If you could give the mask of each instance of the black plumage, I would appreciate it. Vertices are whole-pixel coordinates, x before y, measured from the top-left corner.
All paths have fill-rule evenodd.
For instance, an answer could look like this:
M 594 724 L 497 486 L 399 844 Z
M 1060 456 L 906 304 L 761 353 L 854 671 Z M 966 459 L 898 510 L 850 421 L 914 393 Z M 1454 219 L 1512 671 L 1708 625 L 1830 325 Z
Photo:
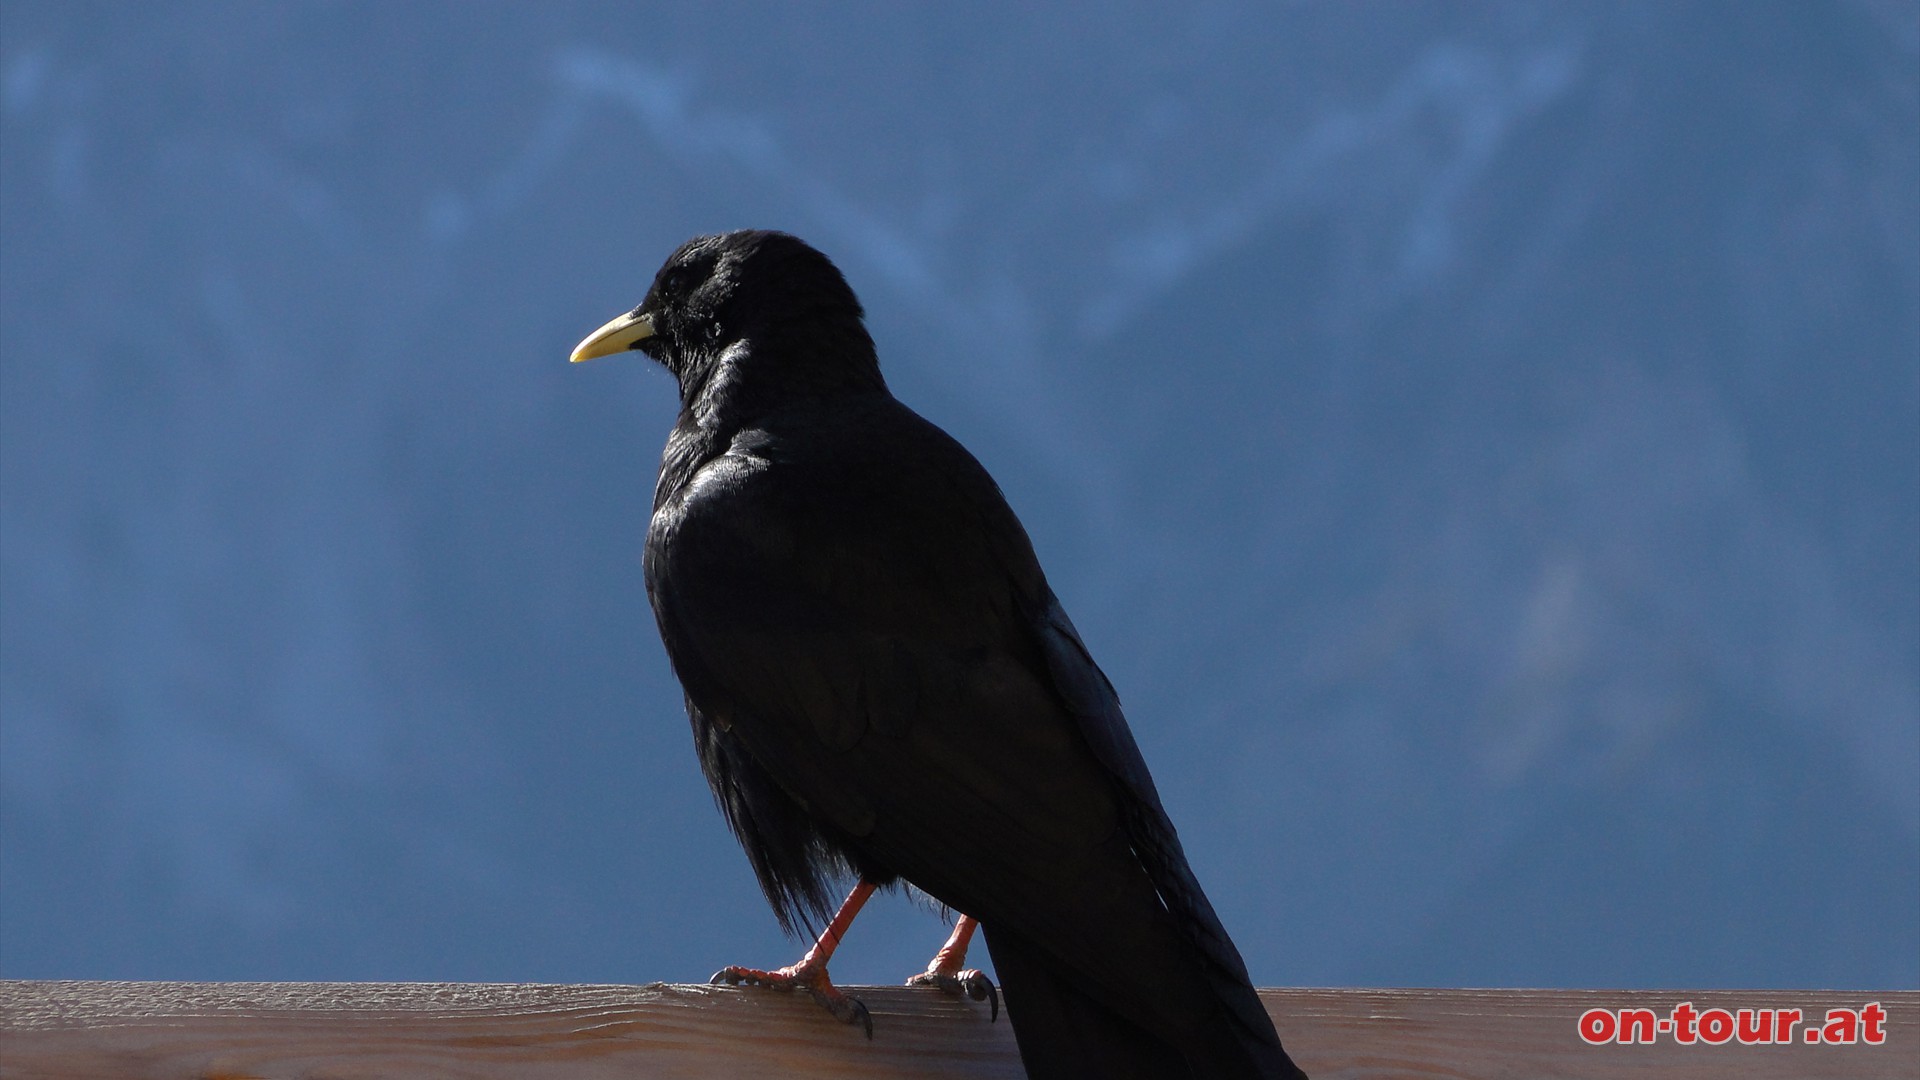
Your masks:
M 1051 591 L 1024 530 L 990 476 L 959 443 L 891 397 L 856 297 L 827 257 L 782 232 L 744 231 L 692 240 L 667 259 L 642 305 L 585 341 L 575 359 L 638 347 L 678 379 L 682 407 L 663 454 L 645 549 L 645 581 L 711 787 L 780 920 L 789 929 L 828 916 L 837 884 L 852 874 L 882 886 L 902 880 L 981 922 L 1030 1076 L 1297 1077 L 1232 943 L 1191 872 L 1113 691 Z

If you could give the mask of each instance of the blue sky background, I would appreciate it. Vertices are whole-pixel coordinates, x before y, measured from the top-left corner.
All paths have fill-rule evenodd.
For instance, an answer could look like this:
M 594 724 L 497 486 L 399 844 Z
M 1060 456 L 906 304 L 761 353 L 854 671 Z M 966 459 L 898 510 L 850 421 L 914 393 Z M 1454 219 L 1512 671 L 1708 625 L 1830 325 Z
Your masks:
M 1200 875 L 1262 985 L 1920 987 L 1920 6 L 1752 3 L 1003 5 L 8 3 L 0 8 L 0 976 L 187 979 L 679 980 L 792 958 L 705 790 L 640 582 L 638 553 L 658 450 L 675 409 L 672 379 L 640 359 L 568 367 L 571 344 L 640 297 L 663 256 L 692 233 L 752 225 L 793 230 L 835 257 L 861 295 L 895 392 L 969 445 L 1001 482 L 1092 649 L 1115 682 Z M 922 906 L 879 901 L 834 962 L 842 981 L 894 981 L 919 968 L 944 931 Z

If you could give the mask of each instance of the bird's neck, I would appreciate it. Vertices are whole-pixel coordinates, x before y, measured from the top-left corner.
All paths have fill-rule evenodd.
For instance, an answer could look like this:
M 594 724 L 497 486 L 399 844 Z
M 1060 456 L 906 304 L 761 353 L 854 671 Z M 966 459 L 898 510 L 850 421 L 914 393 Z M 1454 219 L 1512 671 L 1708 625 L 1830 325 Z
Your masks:
M 828 408 L 839 398 L 887 392 L 870 336 L 856 321 L 849 332 L 815 327 L 807 337 L 781 332 L 743 336 L 694 357 L 677 373 L 683 405 L 664 452 L 654 500 L 656 509 L 672 499 L 706 463 L 725 453 L 735 437 L 773 412 L 799 407 Z
M 769 412 L 804 402 L 818 401 L 844 395 L 886 391 L 872 340 L 856 319 L 844 325 L 810 323 L 802 333 L 787 327 L 765 328 L 716 345 L 689 365 L 679 378 L 684 417 L 690 417 L 701 429 L 727 439 Z

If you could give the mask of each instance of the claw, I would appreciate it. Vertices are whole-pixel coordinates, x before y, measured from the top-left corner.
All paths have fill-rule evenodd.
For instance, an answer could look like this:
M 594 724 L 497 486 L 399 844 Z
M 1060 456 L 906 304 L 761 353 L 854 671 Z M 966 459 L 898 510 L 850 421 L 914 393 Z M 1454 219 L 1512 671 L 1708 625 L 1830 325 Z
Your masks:
M 836 990 L 829 985 L 825 990 L 809 987 L 809 992 L 815 1001 L 844 1023 L 861 1025 L 869 1042 L 873 1037 L 873 1022 L 868 1008 L 859 1000 Z
M 766 971 L 736 966 L 729 966 L 716 972 L 709 980 L 710 985 L 723 985 L 736 986 L 743 983 L 778 988 L 790 988 L 797 984 L 791 968 L 778 971 Z
M 873 1024 L 870 1012 L 864 1004 L 833 986 L 823 965 L 804 963 L 770 971 L 730 965 L 715 973 L 710 980 L 711 985 L 737 985 L 744 984 L 782 990 L 805 989 L 814 1001 L 843 1023 L 860 1024 L 869 1040 L 873 1039 Z
M 968 997 L 975 1001 L 990 1000 L 991 1009 L 990 1022 L 996 1021 L 1000 1010 L 999 992 L 993 982 L 977 969 L 963 969 L 965 957 L 978 922 L 970 916 L 962 915 L 956 922 L 953 932 L 928 965 L 926 971 L 909 978 L 906 985 L 933 985 L 952 995 Z
M 709 979 L 712 985 L 733 985 L 746 984 L 786 990 L 805 988 L 814 1000 L 843 1023 L 860 1023 L 870 1041 L 873 1037 L 873 1024 L 870 1012 L 864 1004 L 835 988 L 828 975 L 827 964 L 853 919 L 875 889 L 874 885 L 863 880 L 852 891 L 834 918 L 799 963 L 770 971 L 737 966 L 723 967 Z
M 990 1005 L 990 1022 L 996 1021 L 1000 1007 L 1000 997 L 997 987 L 984 973 L 976 969 L 968 969 L 955 973 L 929 971 L 910 977 L 905 984 L 909 986 L 934 986 L 953 996 L 970 998 L 975 1001 L 988 1001 Z
M 996 1022 L 1000 1007 L 1000 996 L 996 985 L 982 972 L 976 969 L 969 969 L 960 973 L 958 979 L 969 997 L 975 1001 L 986 1000 L 990 1002 L 990 1022 Z

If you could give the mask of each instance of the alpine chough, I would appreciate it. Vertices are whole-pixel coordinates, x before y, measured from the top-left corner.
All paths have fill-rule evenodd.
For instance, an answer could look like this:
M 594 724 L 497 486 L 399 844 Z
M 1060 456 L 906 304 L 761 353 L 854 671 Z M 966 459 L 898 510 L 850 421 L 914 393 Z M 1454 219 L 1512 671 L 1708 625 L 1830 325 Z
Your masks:
M 775 231 L 741 231 L 692 239 L 666 259 L 641 305 L 581 341 L 574 362 L 638 348 L 677 377 L 681 407 L 664 449 L 644 552 L 645 583 L 711 788 L 784 928 L 828 924 L 802 963 L 772 972 L 729 967 L 715 979 L 805 988 L 845 1020 L 869 1023 L 865 1008 L 831 987 L 825 961 L 873 888 L 908 882 L 964 917 L 923 980 L 983 997 L 986 979 L 962 966 L 975 919 L 993 957 L 1025 1067 L 1031 1077 L 1298 1077 L 1231 941 L 1191 871 L 1113 690 L 1050 589 L 1022 526 L 987 472 L 958 442 L 893 398 L 882 376 L 860 303 L 834 264 L 798 238 Z M 836 914 L 834 886 L 850 878 L 858 884 Z

